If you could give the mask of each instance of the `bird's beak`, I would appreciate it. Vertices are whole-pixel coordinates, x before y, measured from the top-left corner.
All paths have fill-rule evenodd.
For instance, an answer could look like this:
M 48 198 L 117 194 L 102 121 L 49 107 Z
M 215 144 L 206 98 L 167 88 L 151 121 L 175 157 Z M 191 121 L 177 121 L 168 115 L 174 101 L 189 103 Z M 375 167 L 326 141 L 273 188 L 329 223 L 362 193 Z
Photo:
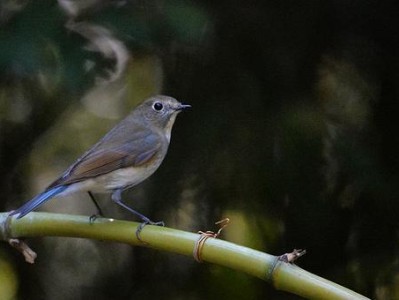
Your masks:
M 191 108 L 191 105 L 185 104 L 179 104 L 177 108 L 176 109 L 177 111 L 181 111 L 186 109 Z

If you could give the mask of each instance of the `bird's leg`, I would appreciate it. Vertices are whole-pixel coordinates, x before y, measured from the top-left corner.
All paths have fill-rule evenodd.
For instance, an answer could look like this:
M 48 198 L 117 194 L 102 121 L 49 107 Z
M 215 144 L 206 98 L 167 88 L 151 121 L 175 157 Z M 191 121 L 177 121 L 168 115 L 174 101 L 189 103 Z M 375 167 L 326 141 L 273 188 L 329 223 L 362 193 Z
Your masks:
M 139 217 L 143 221 L 137 229 L 136 232 L 136 236 L 138 240 L 142 241 L 140 235 L 141 232 L 144 227 L 149 224 L 151 225 L 164 226 L 164 222 L 162 221 L 158 222 L 154 222 L 149 219 L 149 218 L 138 212 L 133 209 L 125 204 L 122 200 L 121 193 L 122 195 L 122 189 L 116 189 L 118 190 L 114 190 L 111 196 L 112 200 L 116 203 L 129 211 Z
M 88 191 L 88 194 L 95 206 L 97 210 L 97 213 L 90 216 L 90 223 L 93 223 L 98 217 L 102 217 L 104 216 L 102 211 L 99 205 L 91 191 Z

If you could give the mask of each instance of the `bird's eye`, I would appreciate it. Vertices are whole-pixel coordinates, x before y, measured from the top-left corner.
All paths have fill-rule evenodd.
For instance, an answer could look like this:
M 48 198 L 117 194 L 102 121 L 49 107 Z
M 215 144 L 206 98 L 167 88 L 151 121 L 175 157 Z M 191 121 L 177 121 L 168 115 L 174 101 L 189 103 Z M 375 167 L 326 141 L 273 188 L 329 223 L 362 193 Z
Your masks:
M 163 108 L 163 104 L 159 102 L 155 102 L 153 105 L 153 109 L 157 111 L 161 111 Z

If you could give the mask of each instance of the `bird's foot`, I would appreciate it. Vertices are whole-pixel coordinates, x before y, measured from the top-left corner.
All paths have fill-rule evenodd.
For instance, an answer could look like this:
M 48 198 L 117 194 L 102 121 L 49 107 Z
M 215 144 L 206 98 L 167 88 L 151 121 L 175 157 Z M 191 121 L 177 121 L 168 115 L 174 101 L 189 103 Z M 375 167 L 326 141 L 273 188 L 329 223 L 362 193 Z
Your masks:
M 144 220 L 138 227 L 136 231 L 136 236 L 139 241 L 144 242 L 141 238 L 141 235 L 140 235 L 143 228 L 147 225 L 151 225 L 160 226 L 164 227 L 165 225 L 164 221 L 154 222 L 148 219 L 144 219 Z
M 99 218 L 101 218 L 105 217 L 101 214 L 97 214 L 99 213 L 95 214 L 94 214 L 89 217 L 89 221 L 91 225 L 92 224 Z

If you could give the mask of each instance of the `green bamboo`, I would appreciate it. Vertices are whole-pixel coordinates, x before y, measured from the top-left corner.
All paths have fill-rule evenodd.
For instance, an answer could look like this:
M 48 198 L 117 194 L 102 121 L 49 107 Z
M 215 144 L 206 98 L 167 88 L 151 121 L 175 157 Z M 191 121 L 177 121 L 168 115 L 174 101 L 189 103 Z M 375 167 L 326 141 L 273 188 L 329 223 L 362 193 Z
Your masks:
M 98 218 L 91 224 L 88 217 L 71 215 L 46 213 L 31 213 L 21 219 L 9 218 L 7 213 L 0 213 L 0 240 L 7 240 L 11 238 L 49 236 L 76 237 L 118 242 L 139 246 L 149 247 L 163 251 L 168 251 L 192 257 L 196 242 L 201 238 L 199 234 L 182 231 L 169 228 L 149 225 L 144 227 L 140 235 L 142 240 L 138 240 L 135 233 L 140 223 L 103 218 Z M 203 261 L 227 267 L 254 276 L 271 283 L 276 289 L 292 293 L 310 299 L 368 299 L 360 294 L 306 271 L 295 265 L 281 261 L 278 257 L 212 237 L 206 240 L 201 251 L 201 257 Z

